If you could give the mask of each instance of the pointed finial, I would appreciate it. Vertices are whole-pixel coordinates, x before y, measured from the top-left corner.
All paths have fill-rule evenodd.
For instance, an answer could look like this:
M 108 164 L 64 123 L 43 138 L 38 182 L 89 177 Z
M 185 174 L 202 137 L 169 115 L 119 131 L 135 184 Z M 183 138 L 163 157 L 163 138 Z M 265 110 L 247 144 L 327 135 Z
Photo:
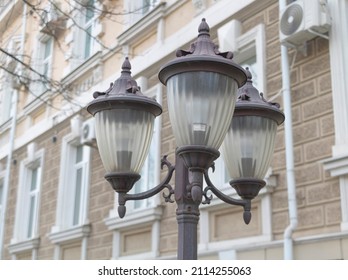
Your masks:
M 122 65 L 122 71 L 125 71 L 130 72 L 131 68 L 131 64 L 130 64 L 128 56 L 127 58 L 126 56 L 125 60 Z
M 252 75 L 249 69 L 249 67 L 246 67 L 247 80 L 248 82 L 252 82 Z
M 204 18 L 202 18 L 202 20 L 200 24 L 198 29 L 199 35 L 209 35 L 210 30 L 209 26 L 206 22 L 206 19 Z

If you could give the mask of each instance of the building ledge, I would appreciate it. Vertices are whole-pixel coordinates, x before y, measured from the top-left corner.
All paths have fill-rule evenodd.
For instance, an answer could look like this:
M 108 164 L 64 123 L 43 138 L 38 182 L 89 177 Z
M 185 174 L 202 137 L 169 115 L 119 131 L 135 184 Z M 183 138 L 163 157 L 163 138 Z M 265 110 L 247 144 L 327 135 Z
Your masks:
M 141 224 L 152 223 L 161 219 L 163 211 L 161 206 L 154 207 L 145 209 L 143 209 L 140 211 L 135 211 L 130 213 L 126 213 L 126 215 L 123 219 L 119 218 L 117 212 L 117 208 L 110 211 L 109 217 L 105 219 L 105 223 L 109 230 L 117 230 L 125 228 L 129 228 L 134 226 L 138 226 Z
M 40 241 L 40 239 L 38 236 L 37 238 L 33 238 L 28 240 L 17 242 L 11 242 L 11 243 L 8 247 L 10 254 L 16 254 L 27 251 L 40 248 L 39 247 Z
M 117 37 L 117 38 L 119 45 L 132 44 L 135 40 L 139 40 L 139 36 L 141 36 L 148 33 L 149 29 L 154 28 L 158 22 L 163 16 L 165 11 L 165 7 L 166 3 L 165 2 L 161 2 L 153 9 L 147 14 L 131 26 L 121 34 Z
M 61 244 L 69 241 L 83 239 L 81 238 L 88 237 L 91 231 L 91 225 L 89 224 L 85 224 L 83 225 L 77 226 L 64 230 L 60 230 L 58 231 L 57 229 L 53 228 L 51 233 L 49 235 L 49 239 L 55 244 Z
M 323 163 L 324 170 L 326 170 L 330 172 L 331 176 L 338 176 L 347 175 L 348 173 L 348 154 L 345 155 L 335 156 L 331 158 L 321 161 L 322 165 Z

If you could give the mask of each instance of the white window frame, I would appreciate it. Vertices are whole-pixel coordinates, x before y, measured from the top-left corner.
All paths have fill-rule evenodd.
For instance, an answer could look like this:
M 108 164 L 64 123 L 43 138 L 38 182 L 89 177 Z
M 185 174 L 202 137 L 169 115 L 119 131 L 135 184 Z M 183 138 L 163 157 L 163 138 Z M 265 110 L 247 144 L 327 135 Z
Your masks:
M 13 117 L 14 109 L 14 105 L 13 101 L 14 97 L 13 90 L 10 83 L 6 79 L 4 75 L 3 78 L 0 78 L 0 126 L 8 121 Z
M 138 209 L 134 208 L 134 201 L 127 201 L 126 206 L 127 210 L 126 215 L 123 219 L 119 218 L 117 209 L 118 207 L 118 196 L 115 192 L 115 201 L 114 208 L 109 212 L 109 217 L 104 220 L 109 230 L 113 230 L 113 242 L 112 259 L 131 259 L 135 258 L 144 259 L 152 259 L 159 256 L 160 223 L 163 209 L 160 205 L 160 195 L 158 194 L 151 198 L 145 199 L 141 208 Z M 144 227 L 147 226 L 151 226 L 152 242 L 152 246 L 151 251 L 135 255 L 131 255 L 126 257 L 120 255 L 120 244 L 122 231 L 131 230 Z M 153 137 L 152 141 L 154 142 L 156 147 L 153 151 L 155 152 L 154 161 L 155 174 L 154 185 L 147 185 L 138 191 L 145 191 L 149 188 L 153 188 L 159 184 L 160 170 L 160 141 L 161 115 L 155 119 L 155 132 L 157 132 Z M 156 101 L 161 104 L 162 102 L 162 86 L 158 84 L 152 88 L 142 92 L 149 97 L 156 97 Z M 142 85 L 141 88 L 145 88 Z
M 83 58 L 84 60 L 88 59 L 92 55 L 94 47 L 95 41 L 93 38 L 93 34 L 94 22 L 96 19 L 96 12 L 97 11 L 93 10 L 93 15 L 91 18 L 87 19 L 88 10 L 89 10 L 87 6 L 86 8 L 84 8 L 82 23 L 84 32 L 84 38 L 83 43 L 84 41 L 83 47 L 84 45 L 83 52 Z M 89 1 L 85 1 L 87 5 L 91 4 L 89 2 L 91 1 L 93 5 L 95 4 L 95 0 L 89 0 Z M 88 39 L 89 45 L 89 51 L 90 52 L 86 53 L 87 49 L 86 50 L 87 41 Z M 88 31 L 86 30 L 91 29 Z
M 36 259 L 37 255 L 37 251 L 39 244 L 39 223 L 40 201 L 40 192 L 41 192 L 44 157 L 44 149 L 39 150 L 37 151 L 35 143 L 32 143 L 27 146 L 28 157 L 21 162 L 20 167 L 20 171 L 16 210 L 15 222 L 13 236 L 9 249 L 14 258 L 16 254 L 31 250 L 32 250 L 32 258 Z M 30 203 L 30 197 L 34 197 L 35 201 L 35 204 L 33 212 L 33 217 L 32 232 L 30 236 L 28 236 L 28 218 Z M 37 176 L 37 182 L 34 190 L 30 191 L 32 177 L 32 172 L 39 167 L 39 173 Z
M 91 154 L 91 147 L 85 145 L 81 145 L 80 139 L 81 135 L 81 131 L 73 131 L 62 139 L 62 145 L 60 169 L 60 175 L 58 196 L 56 218 L 56 223 L 52 228 L 49 237 L 52 242 L 56 244 L 55 259 L 61 259 L 61 245 L 63 245 L 74 240 L 82 240 L 83 245 L 81 247 L 81 258 L 85 260 L 87 251 L 86 253 L 87 238 L 90 232 L 90 226 L 88 218 L 88 212 L 90 176 Z M 79 212 L 79 217 L 77 223 L 74 222 L 75 211 L 76 177 L 76 170 L 82 168 L 82 177 L 80 189 Z M 82 148 L 82 160 L 78 163 L 75 162 L 77 149 L 78 147 Z M 71 125 L 73 126 L 82 128 L 82 122 L 80 117 L 76 117 L 75 120 L 81 124 L 79 125 Z
M 36 39 L 37 40 L 33 57 L 33 63 L 32 67 L 38 74 L 34 73 L 33 72 L 32 77 L 33 81 L 32 81 L 29 89 L 30 91 L 27 101 L 27 105 L 28 104 L 36 100 L 48 91 L 50 90 L 49 85 L 41 80 L 43 79 L 38 75 L 40 74 L 46 76 L 47 80 L 51 79 L 52 73 L 53 58 L 54 42 L 54 38 L 46 34 L 40 33 Z M 45 55 L 47 48 L 49 42 L 50 45 L 48 50 L 49 52 L 48 56 Z M 47 69 L 46 74 L 45 72 L 45 68 Z
M 5 171 L 1 171 L 0 174 L 0 238 L 1 238 L 4 228 L 4 222 L 3 215 L 4 213 L 2 212 L 6 210 L 4 209 L 3 209 L 5 202 Z M 2 244 L 0 244 L 0 252 L 1 250 Z

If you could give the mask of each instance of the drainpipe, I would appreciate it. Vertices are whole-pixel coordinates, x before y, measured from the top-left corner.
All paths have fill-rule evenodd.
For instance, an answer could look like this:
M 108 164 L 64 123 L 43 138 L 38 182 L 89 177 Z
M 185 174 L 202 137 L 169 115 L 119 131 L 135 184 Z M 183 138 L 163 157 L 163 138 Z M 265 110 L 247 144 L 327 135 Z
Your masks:
M 294 171 L 294 157 L 293 144 L 292 121 L 291 99 L 290 82 L 290 75 L 288 55 L 288 50 L 286 46 L 281 45 L 281 56 L 282 78 L 282 88 L 284 112 L 285 116 L 286 116 L 284 124 L 285 140 L 286 164 L 287 185 L 288 195 L 289 221 L 290 222 L 284 232 L 284 259 L 289 260 L 293 259 L 293 242 L 292 235 L 298 224 L 297 213 L 296 190 L 295 178 Z M 279 0 L 279 10 L 282 11 L 286 6 L 286 0 Z
M 0 219 L 3 223 L 2 228 L 0 225 L 0 260 L 3 259 L 4 240 L 5 224 L 5 220 L 7 207 L 9 188 L 10 186 L 11 168 L 13 154 L 15 141 L 15 136 L 17 121 L 17 114 L 18 92 L 17 88 L 13 90 L 13 95 L 12 100 L 14 108 L 13 111 L 11 128 L 10 133 L 9 146 L 6 165 L 5 176 L 4 180 L 3 207 L 2 215 Z M 22 17 L 23 21 L 21 33 L 22 33 L 21 48 L 20 53 L 24 54 L 25 34 L 27 19 L 27 6 L 28 5 L 24 4 L 23 9 L 23 15 Z

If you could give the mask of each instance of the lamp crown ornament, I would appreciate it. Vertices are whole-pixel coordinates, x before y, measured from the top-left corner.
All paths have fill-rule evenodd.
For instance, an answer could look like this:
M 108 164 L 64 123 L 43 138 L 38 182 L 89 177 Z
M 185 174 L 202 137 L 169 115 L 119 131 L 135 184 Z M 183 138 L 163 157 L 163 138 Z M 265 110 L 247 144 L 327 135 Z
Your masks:
M 128 107 L 133 109 L 142 107 L 146 110 L 152 113 L 156 116 L 160 115 L 162 113 L 162 109 L 160 105 L 152 98 L 147 97 L 142 93 L 140 88 L 135 81 L 131 75 L 131 64 L 127 56 L 122 64 L 121 76 L 112 83 L 111 82 L 109 87 L 106 91 L 102 92 L 97 91 L 93 93 L 94 100 L 88 105 L 87 110 L 93 115 L 98 112 L 103 110 L 107 110 L 116 107 Z
M 265 116 L 265 115 L 275 120 L 279 125 L 283 123 L 285 118 L 283 113 L 279 110 L 280 104 L 275 102 L 271 102 L 266 100 L 262 92 L 261 93 L 253 86 L 252 75 L 248 67 L 246 67 L 245 72 L 246 72 L 247 80 L 243 86 L 239 88 L 238 92 L 238 96 L 235 109 L 234 116 L 237 116 L 241 114 L 245 115 L 247 113 L 252 115 L 253 114 Z M 255 109 L 252 111 L 246 110 L 249 108 Z
M 227 52 L 220 52 L 217 45 L 210 39 L 210 28 L 205 19 L 203 18 L 198 28 L 198 36 L 195 42 L 192 43 L 189 50 L 182 50 L 180 49 L 176 51 L 176 56 L 177 58 L 171 61 L 161 68 L 159 74 L 159 78 L 162 83 L 166 85 L 167 80 L 172 76 L 178 73 L 193 71 L 199 71 L 203 69 L 207 71 L 213 71 L 230 76 L 238 82 L 238 86 L 242 86 L 246 80 L 246 75 L 244 69 L 232 61 L 233 53 L 229 51 Z

